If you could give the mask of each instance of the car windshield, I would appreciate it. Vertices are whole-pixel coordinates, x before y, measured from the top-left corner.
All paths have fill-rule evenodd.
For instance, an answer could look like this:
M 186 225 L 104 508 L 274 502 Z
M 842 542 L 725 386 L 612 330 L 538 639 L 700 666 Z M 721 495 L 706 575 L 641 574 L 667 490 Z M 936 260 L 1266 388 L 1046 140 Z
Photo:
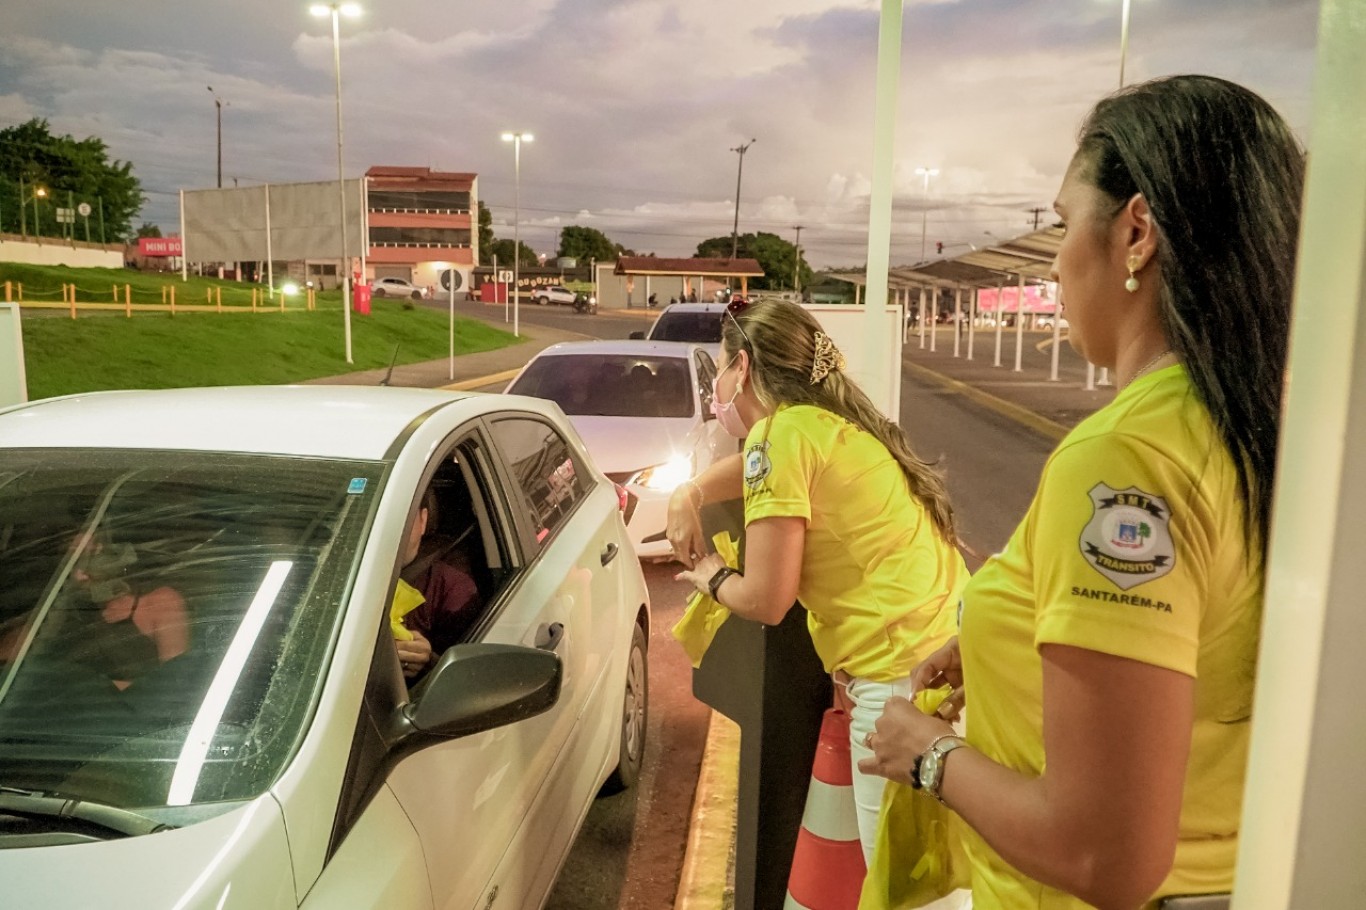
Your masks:
M 7 450 L 0 459 L 0 786 L 46 791 L 146 812 L 166 821 L 255 797 L 270 787 L 296 750 L 313 710 L 383 474 L 376 463 L 252 455 L 134 450 Z
M 721 322 L 719 313 L 694 312 L 692 313 L 669 313 L 661 315 L 650 333 L 650 340 L 691 342 L 705 344 L 719 344 L 721 340 Z
M 687 361 L 682 357 L 638 356 L 622 354 L 547 355 L 534 360 L 507 391 L 552 400 L 568 415 L 680 418 L 690 418 L 696 412 Z

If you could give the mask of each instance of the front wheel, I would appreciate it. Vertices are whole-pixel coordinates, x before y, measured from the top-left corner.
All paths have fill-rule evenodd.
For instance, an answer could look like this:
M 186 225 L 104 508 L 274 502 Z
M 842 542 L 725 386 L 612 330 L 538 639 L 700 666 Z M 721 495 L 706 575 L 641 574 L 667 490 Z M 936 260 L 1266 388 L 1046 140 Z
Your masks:
M 549 298 L 546 296 L 542 296 L 537 298 L 537 303 L 541 306 L 545 306 L 549 304 Z
M 633 628 L 630 651 L 627 663 L 621 727 L 618 766 L 609 776 L 603 790 L 607 793 L 616 793 L 632 787 L 638 780 L 643 763 L 648 716 L 648 656 L 644 629 L 637 623 Z
M 372 297 L 382 298 L 388 295 L 387 294 L 384 288 L 374 288 L 372 292 Z

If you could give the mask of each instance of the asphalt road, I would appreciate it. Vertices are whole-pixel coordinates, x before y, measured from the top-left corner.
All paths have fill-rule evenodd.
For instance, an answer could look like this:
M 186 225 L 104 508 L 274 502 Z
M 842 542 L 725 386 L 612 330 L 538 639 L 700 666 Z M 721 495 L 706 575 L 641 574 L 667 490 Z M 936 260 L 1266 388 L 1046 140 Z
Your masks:
M 691 667 L 668 631 L 681 614 L 688 589 L 673 580 L 674 564 L 644 564 L 651 596 L 653 619 L 649 657 L 650 710 L 646 759 L 638 786 L 624 793 L 597 799 L 547 906 L 549 910 L 652 910 L 672 906 L 679 880 L 709 711 L 691 696 Z M 907 371 L 902 390 L 902 422 L 919 457 L 940 463 L 946 472 L 962 539 L 984 556 L 1001 549 L 1028 506 L 1052 442 L 938 384 L 914 378 Z M 650 324 L 639 316 L 576 314 L 566 308 L 532 307 L 522 309 L 522 320 L 595 337 L 621 338 Z M 477 303 L 456 302 L 458 313 L 486 318 L 497 310 Z M 1042 338 L 1026 336 L 1026 356 L 1036 364 L 1046 353 L 1033 348 Z M 1006 336 L 1003 358 L 1013 358 L 1013 338 Z M 946 333 L 938 339 L 940 349 L 953 339 Z M 979 345 L 995 341 L 978 337 Z M 501 384 L 484 390 L 501 391 Z
M 595 315 L 575 313 L 571 307 L 551 305 L 544 307 L 533 304 L 524 304 L 519 307 L 518 319 L 533 324 L 581 334 L 590 338 L 624 339 L 629 337 L 630 332 L 647 330 L 651 324 L 652 311 L 632 310 L 630 314 L 602 309 Z M 455 305 L 457 314 L 493 321 L 501 326 L 505 307 L 457 299 Z M 445 310 L 450 303 L 440 300 L 427 301 L 428 306 Z M 507 329 L 511 329 L 512 314 L 509 307 Z

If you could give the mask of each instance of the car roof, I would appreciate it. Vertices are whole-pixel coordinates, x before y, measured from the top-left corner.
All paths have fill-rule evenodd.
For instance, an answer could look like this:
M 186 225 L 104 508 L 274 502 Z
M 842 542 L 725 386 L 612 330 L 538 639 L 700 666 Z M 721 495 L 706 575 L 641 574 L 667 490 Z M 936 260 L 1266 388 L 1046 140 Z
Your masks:
M 99 392 L 35 401 L 0 411 L 0 448 L 139 448 L 277 454 L 379 460 L 391 456 L 394 443 L 405 436 L 410 426 L 435 409 L 449 407 L 467 409 L 471 416 L 486 411 L 491 396 L 409 388 L 313 385 L 305 386 L 260 386 Z M 533 402 L 518 398 L 504 401 Z
M 696 303 L 677 303 L 666 306 L 660 314 L 661 317 L 671 313 L 712 313 L 721 314 L 725 309 L 725 304 L 717 302 L 698 302 Z
M 629 340 L 604 340 L 564 342 L 553 345 L 540 352 L 536 357 L 578 355 L 612 355 L 678 357 L 687 357 L 692 350 L 705 350 L 705 346 L 692 342 L 658 341 L 633 339 Z

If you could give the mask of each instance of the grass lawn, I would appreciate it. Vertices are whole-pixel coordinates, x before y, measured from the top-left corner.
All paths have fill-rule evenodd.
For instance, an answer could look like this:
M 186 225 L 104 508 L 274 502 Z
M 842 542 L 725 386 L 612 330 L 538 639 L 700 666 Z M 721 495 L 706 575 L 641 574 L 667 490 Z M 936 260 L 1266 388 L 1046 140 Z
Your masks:
M 339 293 L 319 294 L 317 310 L 310 312 L 291 300 L 285 313 L 135 313 L 131 319 L 118 312 L 82 313 L 73 321 L 60 311 L 26 311 L 22 322 L 29 397 L 35 399 L 91 390 L 283 383 L 388 366 L 398 345 L 398 364 L 444 358 L 448 353 L 448 314 L 421 306 L 406 310 L 399 301 L 376 301 L 369 316 L 352 315 L 353 365 L 344 363 L 343 324 Z M 0 264 L 0 288 L 5 280 L 24 280 L 26 300 L 34 298 L 46 272 L 61 275 L 51 282 L 60 301 L 60 283 L 74 281 L 82 290 L 78 300 L 91 299 L 83 291 L 93 284 L 133 284 L 133 302 L 160 302 L 160 285 L 169 277 L 106 269 L 61 269 Z M 516 337 L 475 320 L 456 319 L 456 354 L 472 353 L 517 343 Z M 178 278 L 177 302 L 202 302 L 205 286 L 223 285 L 224 307 L 229 306 L 228 287 L 232 286 L 234 302 L 250 303 L 250 286 L 207 279 L 191 280 L 191 290 L 198 284 L 199 300 L 185 300 Z

